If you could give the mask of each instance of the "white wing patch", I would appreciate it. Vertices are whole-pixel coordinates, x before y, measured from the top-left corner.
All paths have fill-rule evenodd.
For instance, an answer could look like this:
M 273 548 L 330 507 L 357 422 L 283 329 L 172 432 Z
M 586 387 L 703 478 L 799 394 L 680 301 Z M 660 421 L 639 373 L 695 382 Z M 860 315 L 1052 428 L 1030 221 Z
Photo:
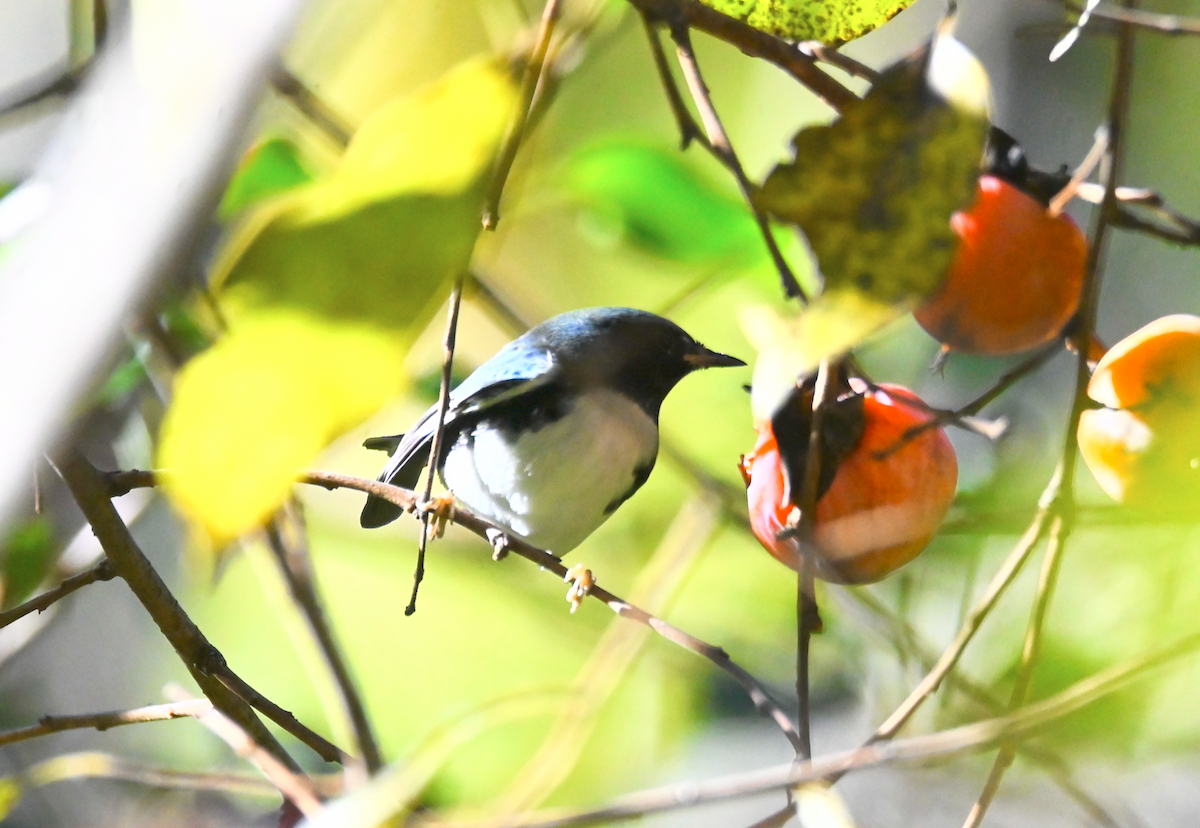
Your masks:
M 636 470 L 651 463 L 657 454 L 658 434 L 657 424 L 636 404 L 623 395 L 611 391 L 595 390 L 581 394 L 568 414 L 536 431 L 525 433 L 513 442 L 504 431 L 480 426 L 474 430 L 473 441 L 462 441 L 452 447 L 443 467 L 443 478 L 458 500 L 480 516 L 498 524 L 532 544 L 560 555 L 576 547 L 607 518 L 606 508 L 627 492 L 634 482 Z

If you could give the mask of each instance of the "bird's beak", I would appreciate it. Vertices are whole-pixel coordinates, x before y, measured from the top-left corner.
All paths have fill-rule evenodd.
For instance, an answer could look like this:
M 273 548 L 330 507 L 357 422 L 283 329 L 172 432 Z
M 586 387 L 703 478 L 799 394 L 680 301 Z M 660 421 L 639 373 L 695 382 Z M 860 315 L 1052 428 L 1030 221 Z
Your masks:
M 735 367 L 746 366 L 745 362 L 737 358 L 710 350 L 698 344 L 695 350 L 683 356 L 684 361 L 690 365 L 693 370 L 712 367 Z

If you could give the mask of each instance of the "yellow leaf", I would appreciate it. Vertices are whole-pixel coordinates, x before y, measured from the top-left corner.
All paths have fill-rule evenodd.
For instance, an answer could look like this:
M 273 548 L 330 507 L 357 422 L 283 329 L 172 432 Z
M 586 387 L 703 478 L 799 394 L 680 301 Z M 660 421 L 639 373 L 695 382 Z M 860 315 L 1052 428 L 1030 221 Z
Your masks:
M 16 780 L 10 777 L 0 777 L 0 820 L 4 820 L 14 807 L 15 808 L 19 801 L 22 793 L 20 785 Z
M 401 389 L 404 346 L 400 340 L 370 327 L 331 323 L 302 314 L 279 312 L 251 320 L 187 364 L 176 379 L 174 399 L 162 427 L 158 460 L 167 493 L 182 513 L 202 528 L 219 545 L 262 523 L 280 506 L 294 480 L 333 437 L 371 414 Z

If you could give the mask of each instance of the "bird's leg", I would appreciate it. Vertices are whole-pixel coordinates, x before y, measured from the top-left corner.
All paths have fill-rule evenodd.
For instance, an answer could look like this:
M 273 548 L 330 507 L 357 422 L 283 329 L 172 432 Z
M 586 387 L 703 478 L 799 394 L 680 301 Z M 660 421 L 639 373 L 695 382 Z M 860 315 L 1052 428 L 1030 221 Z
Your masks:
M 493 549 L 493 560 L 498 562 L 507 557 L 509 550 L 509 539 L 507 534 L 498 528 L 493 527 L 486 530 L 486 536 Z
M 418 506 L 417 510 L 420 515 L 429 517 L 428 530 L 430 538 L 441 538 L 444 534 L 446 526 L 455 519 L 455 498 L 452 492 L 447 491 Z
M 564 582 L 571 584 L 566 597 L 571 604 L 571 613 L 576 612 L 591 589 L 596 584 L 591 571 L 585 568 L 583 564 L 575 564 L 564 574 Z

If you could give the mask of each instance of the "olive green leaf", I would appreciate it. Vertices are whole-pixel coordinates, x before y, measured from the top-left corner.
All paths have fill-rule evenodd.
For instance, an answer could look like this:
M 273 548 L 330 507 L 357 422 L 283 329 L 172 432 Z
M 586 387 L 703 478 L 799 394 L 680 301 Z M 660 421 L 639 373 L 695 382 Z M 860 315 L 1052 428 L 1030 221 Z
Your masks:
M 301 158 L 297 147 L 289 140 L 277 137 L 265 140 L 251 148 L 243 158 L 234 174 L 218 208 L 218 217 L 225 219 L 232 218 L 247 208 L 269 197 L 309 182 L 314 177 Z
M 213 281 L 231 330 L 212 348 L 190 361 L 179 374 L 161 432 L 158 458 L 167 491 L 178 508 L 213 541 L 222 543 L 262 523 L 284 501 L 295 478 L 335 436 L 366 418 L 400 390 L 404 379 L 402 363 L 408 344 L 443 301 L 452 277 L 466 268 L 480 225 L 481 193 L 517 97 L 511 77 L 492 62 L 471 61 L 424 90 L 385 105 L 363 123 L 337 168 L 327 177 L 285 190 L 249 209 L 216 260 Z
M 770 34 L 796 41 L 815 40 L 834 45 L 854 40 L 882 25 L 911 4 L 914 0 L 700 0 L 706 5 Z
M 794 138 L 795 160 L 775 167 L 754 199 L 760 208 L 778 220 L 794 224 L 805 234 L 824 280 L 823 293 L 794 320 L 769 327 L 780 335 L 756 376 L 756 415 L 767 416 L 798 374 L 815 368 L 821 359 L 841 353 L 908 310 L 939 287 L 954 254 L 957 239 L 949 223 L 953 213 L 971 204 L 988 130 L 988 86 L 985 72 L 973 56 L 947 34 L 939 34 L 929 47 L 888 69 L 863 100 L 847 109 L 836 123 L 806 128 Z M 757 389 L 760 370 L 764 382 L 783 382 L 771 391 Z

